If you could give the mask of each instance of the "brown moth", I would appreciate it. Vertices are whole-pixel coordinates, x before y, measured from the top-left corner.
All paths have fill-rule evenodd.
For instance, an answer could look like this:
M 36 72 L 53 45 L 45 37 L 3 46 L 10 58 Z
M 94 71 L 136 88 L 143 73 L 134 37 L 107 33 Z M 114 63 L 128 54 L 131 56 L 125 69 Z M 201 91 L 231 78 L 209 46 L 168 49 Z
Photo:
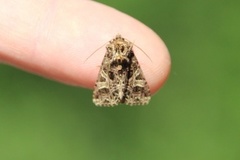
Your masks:
M 148 104 L 151 98 L 150 95 L 150 90 L 148 85 L 145 79 L 136 57 L 133 51 L 133 43 L 125 39 L 121 35 L 117 35 L 114 39 L 109 42 L 106 47 L 106 53 L 102 62 L 97 80 L 95 84 L 93 95 L 93 101 L 95 105 L 100 106 L 112 106 L 120 104 L 118 103 L 123 103 L 129 105 L 143 105 Z

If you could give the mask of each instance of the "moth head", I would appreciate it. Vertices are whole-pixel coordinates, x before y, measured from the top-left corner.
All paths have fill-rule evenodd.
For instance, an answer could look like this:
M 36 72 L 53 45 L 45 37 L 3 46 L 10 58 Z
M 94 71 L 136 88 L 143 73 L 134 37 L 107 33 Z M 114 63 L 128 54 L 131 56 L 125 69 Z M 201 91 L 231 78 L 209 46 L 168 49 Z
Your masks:
M 108 44 L 106 48 L 108 49 L 106 50 L 110 53 L 117 54 L 127 55 L 131 50 L 133 45 L 132 44 L 132 43 L 125 41 L 112 41 L 114 42 L 110 42 L 110 44 Z
M 129 57 L 128 59 L 129 54 L 132 49 L 133 45 L 130 41 L 127 40 L 122 37 L 120 36 L 122 35 L 118 35 L 111 41 L 110 41 L 106 48 L 107 48 L 108 56 L 109 54 L 112 58 L 112 61 L 115 61 L 119 63 L 123 63 L 123 61 L 128 62 L 129 62 Z

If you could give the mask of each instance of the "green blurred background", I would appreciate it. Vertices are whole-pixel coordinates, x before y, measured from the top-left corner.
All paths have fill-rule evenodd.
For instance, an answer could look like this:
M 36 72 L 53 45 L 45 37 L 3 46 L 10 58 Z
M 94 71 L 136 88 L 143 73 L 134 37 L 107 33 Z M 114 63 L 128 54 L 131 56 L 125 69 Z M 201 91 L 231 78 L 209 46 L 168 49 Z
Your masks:
M 113 108 L 98 108 L 91 103 L 92 91 L 80 88 L 68 86 L 33 75 L 6 65 L 0 65 L 0 160 L 7 160 L 119 160 L 144 160 L 148 159 L 179 160 L 240 160 L 240 154 L 240 57 L 239 51 L 240 25 L 240 1 L 235 0 L 225 1 L 221 0 L 171 1 L 163 0 L 159 1 L 127 0 L 120 1 L 104 0 L 98 1 L 114 7 L 138 19 L 147 25 L 160 35 L 167 45 L 172 56 L 172 69 L 169 79 L 165 85 L 157 94 L 153 96 L 150 105 L 141 107 L 135 107 L 121 106 Z

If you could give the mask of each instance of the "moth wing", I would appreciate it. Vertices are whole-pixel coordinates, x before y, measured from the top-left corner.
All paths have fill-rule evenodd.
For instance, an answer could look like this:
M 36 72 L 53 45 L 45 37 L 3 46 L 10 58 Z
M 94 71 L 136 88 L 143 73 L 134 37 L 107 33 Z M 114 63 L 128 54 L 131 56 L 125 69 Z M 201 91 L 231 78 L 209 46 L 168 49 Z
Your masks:
M 111 54 L 107 52 L 105 55 L 101 65 L 97 80 L 96 81 L 94 88 L 93 95 L 93 103 L 97 106 L 113 106 L 118 104 L 119 102 L 119 100 L 116 95 L 113 94 L 113 81 L 110 76 L 111 69 L 110 67 L 110 63 L 112 56 Z
M 145 78 L 138 62 L 135 56 L 132 51 L 133 56 L 132 58 L 132 62 L 130 66 L 130 73 L 129 77 L 127 90 L 126 94 L 125 103 L 128 105 L 143 105 L 148 104 L 151 98 L 150 91 L 149 87 Z

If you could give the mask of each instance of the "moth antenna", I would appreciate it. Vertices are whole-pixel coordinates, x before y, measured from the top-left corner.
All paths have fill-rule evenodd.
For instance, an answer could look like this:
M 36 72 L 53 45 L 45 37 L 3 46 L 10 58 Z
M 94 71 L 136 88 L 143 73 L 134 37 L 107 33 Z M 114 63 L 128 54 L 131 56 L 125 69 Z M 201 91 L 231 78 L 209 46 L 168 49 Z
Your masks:
M 135 44 L 133 42 L 133 45 L 143 52 L 149 59 L 152 63 L 152 61 L 151 58 L 139 47 Z
M 108 43 L 107 41 L 106 43 L 105 43 L 94 51 L 90 56 L 88 56 L 84 62 L 85 63 L 90 57 L 94 55 L 94 53 L 95 53 Z

